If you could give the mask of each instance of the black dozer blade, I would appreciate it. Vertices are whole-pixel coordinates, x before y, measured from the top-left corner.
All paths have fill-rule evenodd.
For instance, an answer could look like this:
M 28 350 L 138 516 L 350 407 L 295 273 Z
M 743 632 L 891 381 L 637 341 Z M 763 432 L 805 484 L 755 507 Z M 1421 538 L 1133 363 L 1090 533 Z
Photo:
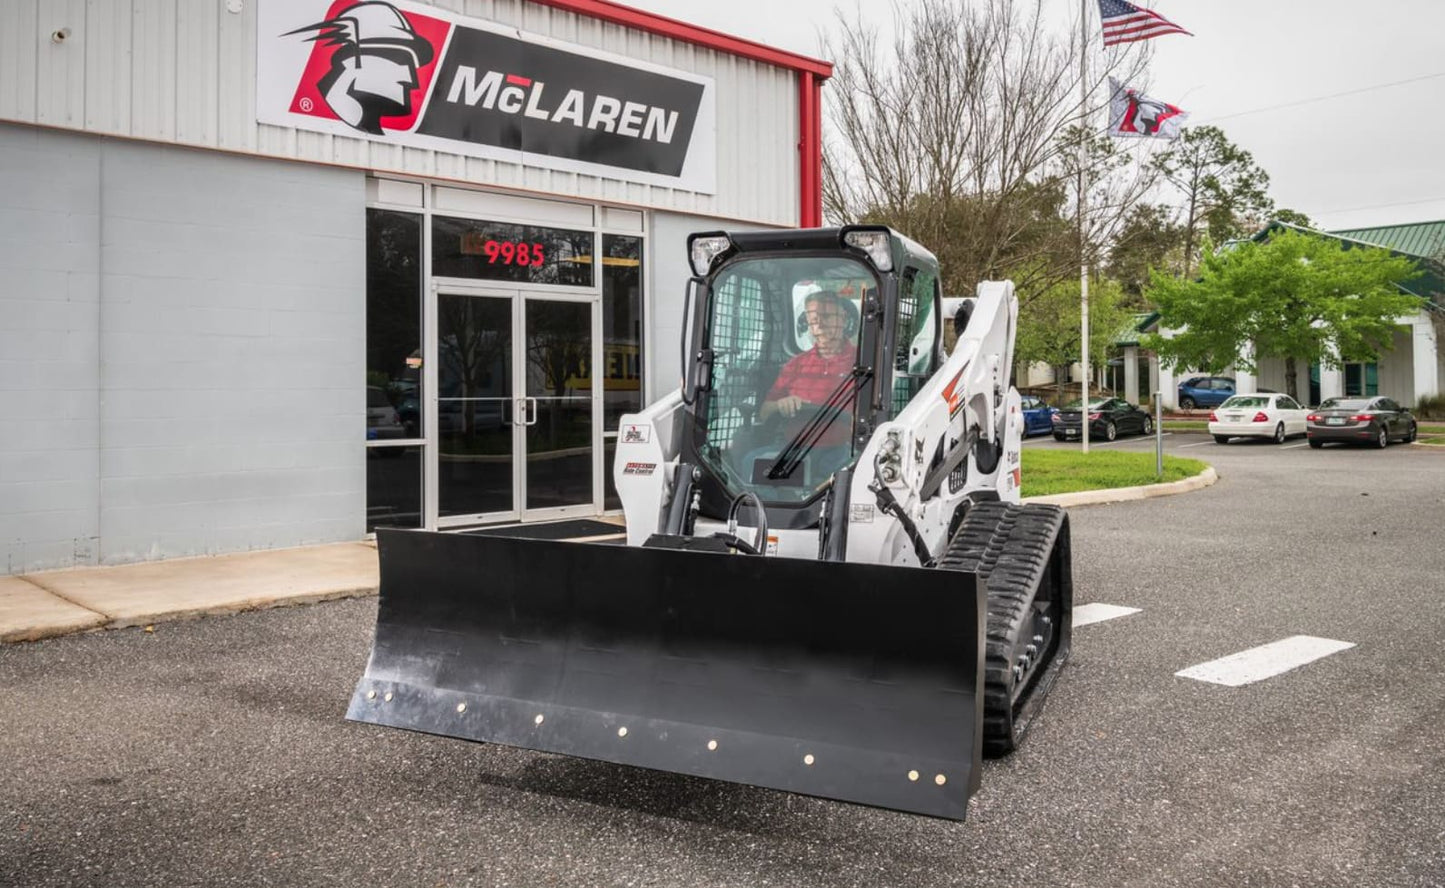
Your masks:
M 381 585 L 376 631 L 368 666 L 352 697 L 347 718 L 363 722 L 741 783 L 932 816 L 962 820 L 980 776 L 984 598 L 970 572 L 383 529 L 378 534 Z

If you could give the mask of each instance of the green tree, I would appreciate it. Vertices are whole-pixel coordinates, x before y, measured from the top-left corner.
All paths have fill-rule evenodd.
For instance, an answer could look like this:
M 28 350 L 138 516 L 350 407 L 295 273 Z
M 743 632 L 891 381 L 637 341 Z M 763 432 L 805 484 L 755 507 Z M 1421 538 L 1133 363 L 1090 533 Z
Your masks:
M 1140 204 L 1126 219 L 1115 237 L 1106 268 L 1109 276 L 1120 283 L 1130 305 L 1143 308 L 1143 292 L 1149 287 L 1151 271 L 1176 272 L 1181 266 L 1181 252 L 1185 240 L 1184 226 L 1175 221 L 1174 209 L 1164 205 Z
M 1262 241 L 1243 242 L 1219 251 L 1206 251 L 1197 279 L 1177 279 L 1155 272 L 1148 295 L 1160 313 L 1160 327 L 1179 331 L 1169 339 L 1153 333 L 1143 340 L 1167 366 L 1181 366 L 1217 373 L 1232 365 L 1255 373 L 1259 358 L 1276 357 L 1285 359 L 1288 395 L 1297 398 L 1296 369 L 1299 362 L 1339 366 L 1341 362 L 1371 361 L 1390 348 L 1398 319 L 1420 310 L 1422 300 L 1397 286 L 1419 274 L 1412 261 L 1379 248 L 1345 245 L 1331 238 L 1282 229 Z
M 1219 128 L 1211 126 L 1188 127 L 1178 141 L 1154 158 L 1153 163 L 1166 180 L 1183 196 L 1184 238 L 1183 276 L 1188 277 L 1193 266 L 1195 251 L 1205 235 L 1217 244 L 1261 228 L 1269 219 L 1274 204 L 1267 194 L 1269 175 L 1253 161 L 1251 154 L 1230 142 Z
M 1082 325 L 1080 287 L 1078 279 L 1056 284 L 1035 293 L 1025 303 L 1022 299 L 1015 345 L 1015 358 L 1022 367 L 1041 362 L 1054 369 L 1057 400 L 1062 402 L 1065 370 L 1082 358 Z M 1124 303 L 1124 292 L 1117 282 L 1103 278 L 1095 278 L 1090 281 L 1090 330 L 1089 343 L 1090 363 L 1095 368 L 1104 366 L 1113 343 L 1133 317 Z

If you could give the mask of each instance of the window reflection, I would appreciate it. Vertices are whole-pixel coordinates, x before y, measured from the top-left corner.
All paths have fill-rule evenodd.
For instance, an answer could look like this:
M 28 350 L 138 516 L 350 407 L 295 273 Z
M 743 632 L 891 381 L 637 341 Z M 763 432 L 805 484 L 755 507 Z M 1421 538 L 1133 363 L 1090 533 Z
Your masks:
M 367 388 L 379 390 L 395 412 L 407 438 L 421 437 L 421 401 L 421 301 L 422 287 L 421 232 L 422 221 L 419 215 L 371 208 L 367 212 Z M 395 435 L 373 435 L 373 411 L 379 412 L 375 419 L 384 420 L 374 393 L 368 392 L 368 440 Z
M 642 238 L 611 235 L 602 237 L 602 298 L 604 419 L 606 431 L 615 432 L 620 418 L 624 413 L 637 412 L 642 408 Z

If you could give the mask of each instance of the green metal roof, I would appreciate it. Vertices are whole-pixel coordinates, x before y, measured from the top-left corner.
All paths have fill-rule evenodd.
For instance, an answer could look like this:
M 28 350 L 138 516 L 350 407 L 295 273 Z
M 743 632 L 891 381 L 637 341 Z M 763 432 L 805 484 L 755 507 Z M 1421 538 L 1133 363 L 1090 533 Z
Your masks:
M 1445 254 L 1445 220 L 1440 221 L 1332 231 L 1327 233 L 1365 243 L 1388 248 L 1402 254 L 1422 258 L 1441 259 Z
M 1398 255 L 1415 260 L 1422 274 L 1408 283 L 1397 285 L 1401 290 L 1424 298 L 1430 307 L 1445 312 L 1445 220 L 1428 223 L 1416 223 L 1328 232 L 1308 228 L 1290 223 L 1272 221 L 1249 239 L 1257 242 L 1267 240 L 1273 231 L 1284 229 L 1333 238 L 1344 243 L 1346 249 L 1352 244 L 1385 248 Z
M 1126 327 L 1117 334 L 1112 344 L 1116 346 L 1139 346 L 1140 334 L 1148 331 L 1158 320 L 1160 316 L 1158 311 L 1135 313 Z

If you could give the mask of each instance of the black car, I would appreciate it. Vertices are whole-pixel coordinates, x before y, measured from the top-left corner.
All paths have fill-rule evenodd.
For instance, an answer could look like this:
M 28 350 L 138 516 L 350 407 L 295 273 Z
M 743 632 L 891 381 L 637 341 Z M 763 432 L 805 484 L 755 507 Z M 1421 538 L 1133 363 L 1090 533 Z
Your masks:
M 1384 449 L 1393 439 L 1409 443 L 1415 441 L 1418 431 L 1417 422 L 1407 409 L 1388 397 L 1338 398 L 1327 399 L 1307 416 L 1307 435 L 1310 447 L 1317 449 L 1327 442 L 1362 443 Z
M 1137 406 L 1119 398 L 1091 398 L 1089 413 L 1091 439 L 1114 440 L 1119 434 L 1151 434 L 1153 430 L 1153 419 L 1147 412 Z M 1064 406 L 1053 418 L 1053 437 L 1060 441 L 1080 439 L 1082 422 L 1079 399 Z

